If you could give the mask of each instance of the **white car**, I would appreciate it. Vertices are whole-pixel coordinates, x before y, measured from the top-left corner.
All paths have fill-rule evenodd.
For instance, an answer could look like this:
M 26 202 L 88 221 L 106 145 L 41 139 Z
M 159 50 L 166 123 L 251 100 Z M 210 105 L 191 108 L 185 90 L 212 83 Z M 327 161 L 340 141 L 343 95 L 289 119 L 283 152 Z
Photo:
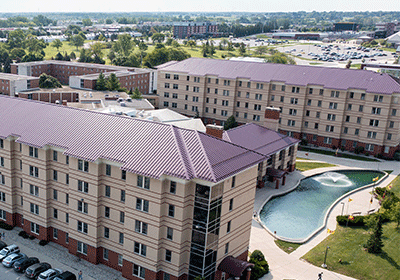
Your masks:
M 63 272 L 61 269 L 52 268 L 43 272 L 39 275 L 37 279 L 40 280 L 47 280 L 52 279 L 59 275 Z

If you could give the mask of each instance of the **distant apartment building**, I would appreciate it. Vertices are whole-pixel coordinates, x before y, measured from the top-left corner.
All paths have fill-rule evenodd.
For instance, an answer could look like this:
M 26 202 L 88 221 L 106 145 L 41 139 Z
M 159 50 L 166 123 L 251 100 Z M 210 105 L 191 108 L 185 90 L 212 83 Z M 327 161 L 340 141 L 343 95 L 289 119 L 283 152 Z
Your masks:
M 358 31 L 359 29 L 359 25 L 356 24 L 358 23 L 352 22 L 338 22 L 333 24 L 333 31 L 335 32 L 352 31 Z
M 178 22 L 173 24 L 173 36 L 176 38 L 182 39 L 187 38 L 192 38 L 192 37 L 196 38 L 213 37 L 217 36 L 218 32 L 218 25 L 217 23 L 207 22 Z
M 14 96 L 16 92 L 28 90 L 33 89 L 35 89 L 39 87 L 39 79 L 35 77 L 22 75 L 18 75 L 5 73 L 0 73 L 0 94 L 11 95 L 9 96 Z
M 71 87 L 79 88 L 94 89 L 95 83 L 100 73 L 107 75 L 111 73 L 115 73 L 120 81 L 121 86 L 129 90 L 132 89 L 138 88 L 140 92 L 144 94 L 151 93 L 156 89 L 155 83 L 156 79 L 154 71 L 140 68 L 115 66 L 98 64 L 52 60 L 48 60 L 46 61 L 40 61 L 21 63 L 11 65 L 11 72 L 14 74 L 38 77 L 43 73 L 50 75 L 58 79 L 63 84 L 70 84 Z
M 29 234 L 43 240 L 50 240 L 67 248 L 69 252 L 95 264 L 102 263 L 122 272 L 123 277 L 136 280 L 141 279 L 152 280 L 156 279 L 191 280 L 198 276 L 203 276 L 208 280 L 220 280 L 232 277 L 249 280 L 252 264 L 247 263 L 248 251 L 256 183 L 259 176 L 266 173 L 267 168 L 291 168 L 296 158 L 297 140 L 255 124 L 251 124 L 225 132 L 220 131 L 219 139 L 204 133 L 160 123 L 77 109 L 35 101 L 4 96 L 0 96 L 0 117 L 2 121 L 0 128 L 0 219 L 8 223 L 20 227 Z M 245 136 L 255 132 L 257 140 L 246 141 Z
M 378 38 L 385 38 L 390 36 L 399 31 L 400 31 L 400 22 L 396 21 L 392 22 L 380 22 L 375 24 L 375 37 Z
M 320 40 L 320 34 L 318 33 L 306 33 L 286 32 L 278 32 L 276 33 L 272 33 L 272 38 L 275 39 L 298 40 Z
M 169 108 L 185 115 L 202 117 L 205 122 L 223 124 L 229 116 L 234 116 L 239 123 L 262 123 L 265 107 L 279 108 L 281 113 L 279 117 L 279 131 L 295 138 L 307 140 L 310 144 L 327 147 L 339 147 L 353 152 L 357 147 L 362 147 L 370 154 L 392 157 L 399 148 L 400 138 L 400 84 L 398 80 L 387 74 L 363 70 L 344 69 L 309 66 L 274 64 L 251 62 L 191 58 L 183 61 L 162 65 L 158 68 L 159 108 Z

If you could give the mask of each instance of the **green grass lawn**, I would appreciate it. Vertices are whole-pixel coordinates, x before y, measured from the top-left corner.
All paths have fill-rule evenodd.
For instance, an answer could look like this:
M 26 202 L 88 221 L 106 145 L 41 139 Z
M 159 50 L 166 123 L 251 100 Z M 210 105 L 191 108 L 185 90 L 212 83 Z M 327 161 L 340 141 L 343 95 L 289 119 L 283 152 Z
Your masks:
M 366 157 L 349 154 L 341 153 L 339 151 L 338 155 L 339 157 L 353 159 L 357 160 L 374 162 L 378 162 L 380 161 L 374 158 L 368 158 Z M 336 151 L 323 150 L 310 148 L 308 147 L 301 147 L 300 151 L 306 151 L 315 153 L 328 155 L 333 156 L 335 156 Z
M 69 55 L 72 51 L 75 52 L 76 56 L 79 56 L 79 50 L 82 48 L 78 48 L 78 52 L 76 49 L 77 48 L 71 45 L 66 41 L 63 41 L 63 46 L 57 52 L 57 49 L 51 46 L 51 42 L 44 50 L 45 54 L 45 60 L 48 60 L 55 57 L 58 52 L 62 53 L 63 55 L 66 51 Z M 85 43 L 88 42 L 90 41 L 85 41 Z
M 370 231 L 363 227 L 349 227 L 337 226 L 335 234 L 329 236 L 323 241 L 302 257 L 304 259 L 317 266 L 321 266 L 324 260 L 326 246 L 331 247 L 328 251 L 327 262 L 328 269 L 343 274 L 359 279 L 378 280 L 385 280 L 400 279 L 400 228 L 397 228 L 397 223 L 393 222 L 388 222 L 383 225 L 383 241 L 384 245 L 382 253 L 377 255 L 368 253 L 364 250 L 363 246 L 367 241 L 370 235 Z M 400 176 L 398 176 L 391 182 L 393 191 L 400 197 Z
M 302 257 L 309 262 L 316 266 L 321 266 L 324 260 L 326 247 L 329 246 L 326 264 L 330 270 L 359 279 L 371 279 L 387 280 L 400 279 L 400 230 L 396 227 L 396 223 L 391 222 L 383 225 L 383 241 L 384 245 L 382 253 L 377 255 L 369 253 L 364 250 L 363 246 L 367 241 L 371 233 L 365 228 L 354 228 L 338 226 L 334 234 L 330 235 L 323 241 Z
M 313 162 L 296 162 L 296 169 L 300 171 L 304 171 L 318 168 L 327 167 L 333 167 L 337 165 L 327 163 Z
M 276 239 L 275 242 L 275 243 L 278 247 L 284 251 L 289 254 L 297 249 L 297 248 L 302 245 L 297 243 L 292 243 Z
M 296 160 L 311 160 L 307 158 L 297 157 L 296 157 Z

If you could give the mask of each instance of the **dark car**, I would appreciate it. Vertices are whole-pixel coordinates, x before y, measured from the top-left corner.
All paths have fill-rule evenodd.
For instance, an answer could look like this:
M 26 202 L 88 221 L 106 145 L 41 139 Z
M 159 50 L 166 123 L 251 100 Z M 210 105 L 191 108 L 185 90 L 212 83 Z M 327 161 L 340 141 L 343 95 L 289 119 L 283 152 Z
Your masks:
M 51 268 L 51 265 L 47 263 L 37 263 L 33 265 L 32 265 L 26 269 L 25 274 L 26 277 L 32 279 L 36 279 L 40 273 L 41 273 Z
M 30 257 L 30 258 L 23 260 L 16 261 L 13 266 L 15 271 L 23 273 L 29 267 L 34 264 L 39 263 L 39 259 L 35 257 Z
M 54 280 L 75 280 L 77 279 L 75 275 L 75 274 L 72 273 L 72 272 L 66 271 L 64 272 L 58 276 L 53 279 Z
M 6 247 L 7 247 L 7 244 L 5 242 L 1 241 L 0 242 L 0 250 L 1 250 Z

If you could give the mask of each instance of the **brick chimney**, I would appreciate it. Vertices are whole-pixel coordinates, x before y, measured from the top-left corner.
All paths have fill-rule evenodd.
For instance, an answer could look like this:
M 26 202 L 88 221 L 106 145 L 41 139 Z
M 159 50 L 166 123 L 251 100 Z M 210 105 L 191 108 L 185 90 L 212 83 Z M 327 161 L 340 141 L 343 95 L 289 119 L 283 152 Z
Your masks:
M 207 124 L 206 127 L 206 133 L 212 136 L 222 139 L 223 132 L 224 130 L 223 126 L 221 126 L 213 124 Z
M 271 107 L 266 107 L 265 111 L 264 118 L 263 126 L 269 129 L 276 131 L 278 131 L 279 122 L 280 114 L 280 110 L 279 108 Z

